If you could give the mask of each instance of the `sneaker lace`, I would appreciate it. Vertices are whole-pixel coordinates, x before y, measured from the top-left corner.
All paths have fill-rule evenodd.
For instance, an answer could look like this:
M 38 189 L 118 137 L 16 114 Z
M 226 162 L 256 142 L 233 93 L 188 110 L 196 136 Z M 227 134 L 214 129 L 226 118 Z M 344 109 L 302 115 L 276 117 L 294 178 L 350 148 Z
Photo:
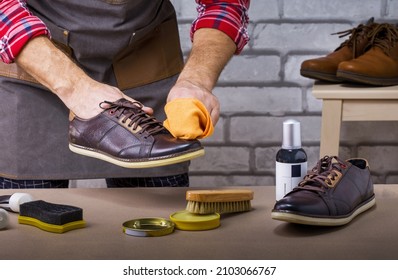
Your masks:
M 326 192 L 326 190 L 334 186 L 335 182 L 342 176 L 342 172 L 347 166 L 344 161 L 335 156 L 332 157 L 326 156 L 319 160 L 316 166 L 310 171 L 307 174 L 299 184 L 297 188 L 300 189 L 304 189 L 308 190 Z
M 398 32 L 397 27 L 391 24 L 383 23 L 385 24 L 381 24 L 371 31 L 368 35 L 371 45 L 380 47 L 388 56 L 388 54 L 391 48 L 395 45 L 398 40 Z
M 348 46 L 352 48 L 353 53 L 353 57 L 356 58 L 356 57 L 361 54 L 357 54 L 357 45 L 362 39 L 366 38 L 367 34 L 373 29 L 374 29 L 377 24 L 374 23 L 374 18 L 370 18 L 366 24 L 361 24 L 354 28 L 334 33 L 331 34 L 334 35 L 339 35 L 339 39 L 349 35 L 351 36 L 339 46 L 336 50 L 337 50 L 345 46 Z
M 105 109 L 103 110 L 108 111 L 113 115 L 115 115 L 117 119 L 123 117 L 122 122 L 125 123 L 129 120 L 128 127 L 132 127 L 133 130 L 136 130 L 140 125 L 141 129 L 140 133 L 146 131 L 150 136 L 166 130 L 161 122 L 157 121 L 155 117 L 150 116 L 142 110 L 143 106 L 140 102 L 136 101 L 132 102 L 126 100 L 122 102 L 116 102 L 104 101 L 100 103 L 100 108 Z

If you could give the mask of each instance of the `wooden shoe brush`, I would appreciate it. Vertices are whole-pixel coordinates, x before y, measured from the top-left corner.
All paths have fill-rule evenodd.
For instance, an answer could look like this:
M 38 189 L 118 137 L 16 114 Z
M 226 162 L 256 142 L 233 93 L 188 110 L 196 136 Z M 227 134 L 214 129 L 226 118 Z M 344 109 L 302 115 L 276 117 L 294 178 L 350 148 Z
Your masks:
M 201 214 L 220 213 L 218 214 L 251 211 L 251 201 L 254 195 L 253 191 L 248 189 L 220 189 L 218 190 L 190 190 L 186 192 L 186 197 L 187 203 L 186 210 L 192 213 Z

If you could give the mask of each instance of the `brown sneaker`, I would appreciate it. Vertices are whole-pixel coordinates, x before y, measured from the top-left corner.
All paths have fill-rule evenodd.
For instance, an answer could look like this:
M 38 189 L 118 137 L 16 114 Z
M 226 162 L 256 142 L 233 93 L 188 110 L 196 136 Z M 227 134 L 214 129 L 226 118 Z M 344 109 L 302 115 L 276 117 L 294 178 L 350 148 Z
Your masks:
M 373 21 L 372 17 L 365 25 L 361 24 L 355 28 L 345 31 L 339 32 L 333 34 L 339 34 L 340 38 L 345 36 L 350 35 L 349 39 L 344 42 L 333 52 L 325 56 L 304 61 L 301 65 L 300 74 L 305 77 L 330 82 L 341 82 L 342 80 L 338 77 L 336 77 L 336 72 L 340 63 L 344 61 L 348 61 L 354 58 L 358 57 L 364 53 L 369 44 L 369 39 L 367 35 L 373 29 L 379 25 Z
M 100 114 L 93 118 L 86 120 L 75 117 L 70 121 L 69 130 L 69 146 L 70 150 L 76 153 L 106 161 L 127 168 L 147 168 L 173 164 L 189 160 L 204 155 L 204 150 L 199 141 L 195 140 L 185 140 L 174 138 L 162 124 L 153 117 L 149 116 L 141 109 L 142 105 L 137 102 L 131 102 L 125 99 L 121 99 L 115 102 L 104 102 L 99 105 L 105 110 Z
M 381 24 L 368 35 L 372 44 L 370 49 L 361 56 L 350 61 L 342 62 L 339 66 L 337 72 L 337 77 L 346 81 L 355 82 L 376 86 L 390 86 L 398 84 L 398 30 L 396 26 L 391 24 Z
M 271 215 L 273 219 L 294 223 L 322 226 L 338 226 L 346 224 L 352 221 L 356 216 L 372 207 L 375 203 L 375 198 L 372 180 L 369 169 L 368 162 L 364 159 L 352 159 L 344 161 L 336 157 L 330 157 L 326 156 L 319 161 L 317 165 L 306 175 L 301 183 L 283 198 L 276 202 Z

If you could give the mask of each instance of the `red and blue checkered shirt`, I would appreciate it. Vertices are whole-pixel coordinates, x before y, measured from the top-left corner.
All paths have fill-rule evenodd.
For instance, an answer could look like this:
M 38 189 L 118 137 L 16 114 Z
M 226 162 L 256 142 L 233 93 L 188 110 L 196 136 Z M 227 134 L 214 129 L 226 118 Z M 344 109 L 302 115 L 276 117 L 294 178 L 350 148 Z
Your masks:
M 0 0 L 0 54 L 1 60 L 5 63 L 12 63 L 23 47 L 30 39 L 39 36 L 51 36 L 49 31 L 44 23 L 30 12 L 26 5 L 26 0 Z M 214 28 L 224 32 L 234 41 L 237 47 L 236 53 L 240 53 L 248 41 L 249 37 L 247 32 L 248 16 L 248 9 L 250 4 L 250 0 L 196 0 L 198 7 L 198 18 L 193 22 L 191 30 L 191 38 L 195 31 L 201 28 Z

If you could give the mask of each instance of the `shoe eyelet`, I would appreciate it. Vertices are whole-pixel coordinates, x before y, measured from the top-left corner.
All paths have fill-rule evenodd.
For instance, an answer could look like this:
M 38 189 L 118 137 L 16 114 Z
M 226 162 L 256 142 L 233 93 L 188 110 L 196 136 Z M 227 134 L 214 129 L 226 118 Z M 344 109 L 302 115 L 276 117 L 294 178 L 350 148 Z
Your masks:
M 113 110 L 109 110 L 109 114 L 112 115 L 116 114 L 115 113 L 115 111 Z

